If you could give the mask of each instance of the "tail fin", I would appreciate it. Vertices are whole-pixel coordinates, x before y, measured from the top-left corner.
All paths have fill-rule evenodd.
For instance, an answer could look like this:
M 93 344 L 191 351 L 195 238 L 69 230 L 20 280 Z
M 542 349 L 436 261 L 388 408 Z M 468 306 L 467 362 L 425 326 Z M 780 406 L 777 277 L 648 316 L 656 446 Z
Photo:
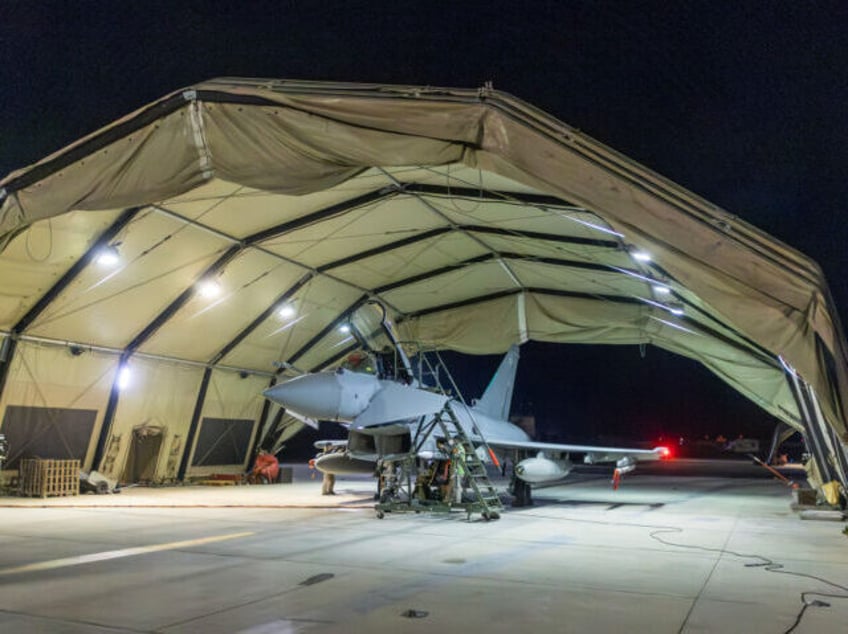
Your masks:
M 501 420 L 508 420 L 519 356 L 519 347 L 514 344 L 506 354 L 484 393 L 474 406 L 474 409 L 488 416 Z

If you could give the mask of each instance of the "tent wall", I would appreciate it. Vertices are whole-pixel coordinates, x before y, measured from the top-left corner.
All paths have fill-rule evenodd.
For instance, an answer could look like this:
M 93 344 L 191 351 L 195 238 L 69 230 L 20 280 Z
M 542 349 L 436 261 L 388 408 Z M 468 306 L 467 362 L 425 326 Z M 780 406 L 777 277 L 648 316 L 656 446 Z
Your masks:
M 117 407 L 101 468 L 111 477 L 119 477 L 123 472 L 134 429 L 142 426 L 163 427 L 162 450 L 155 472 L 154 480 L 169 480 L 176 477 L 176 469 L 169 457 L 173 446 L 183 447 L 203 370 L 197 367 L 143 358 L 133 358 L 127 366 L 130 373 L 125 387 L 120 390 Z M 102 400 L 105 406 L 108 395 Z
M 191 452 L 187 475 L 196 477 L 216 473 L 238 473 L 244 471 L 250 459 L 249 450 L 258 431 L 258 420 L 261 414 L 264 400 L 262 392 L 268 385 L 268 377 L 253 375 L 244 375 L 236 372 L 215 370 L 212 373 L 201 413 L 200 428 L 192 441 Z M 243 450 L 244 460 L 239 464 L 201 466 L 193 465 L 196 450 L 204 419 L 249 420 L 254 421 L 250 434 L 250 441 Z
M 117 366 L 117 356 L 86 350 L 75 356 L 70 348 L 29 341 L 20 341 L 10 367 L 5 390 L 0 401 L 0 412 L 4 413 L 9 405 L 36 407 L 94 410 L 98 412 L 89 446 L 82 464 L 83 468 L 90 468 L 97 435 L 102 424 L 104 410 Z

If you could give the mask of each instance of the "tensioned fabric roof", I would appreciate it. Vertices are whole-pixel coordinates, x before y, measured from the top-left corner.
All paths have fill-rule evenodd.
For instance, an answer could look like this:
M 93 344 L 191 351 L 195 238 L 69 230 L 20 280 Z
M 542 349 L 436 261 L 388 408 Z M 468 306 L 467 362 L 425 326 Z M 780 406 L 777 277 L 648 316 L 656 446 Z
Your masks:
M 275 360 L 310 370 L 334 362 L 350 347 L 350 337 L 337 328 L 350 310 L 371 297 L 383 300 L 408 340 L 475 353 L 495 353 L 523 340 L 617 344 L 650 343 L 697 360 L 771 413 L 797 427 L 800 413 L 786 382 L 785 363 L 815 388 L 828 423 L 845 433 L 846 347 L 822 272 L 812 260 L 761 231 L 516 98 L 498 91 L 223 78 L 174 92 L 0 182 L 0 326 L 7 337 L 73 343 L 137 356 L 163 357 L 254 372 L 273 373 Z M 117 246 L 121 264 L 108 270 L 95 263 L 99 247 Z M 220 294 L 208 298 L 200 283 L 216 281 Z

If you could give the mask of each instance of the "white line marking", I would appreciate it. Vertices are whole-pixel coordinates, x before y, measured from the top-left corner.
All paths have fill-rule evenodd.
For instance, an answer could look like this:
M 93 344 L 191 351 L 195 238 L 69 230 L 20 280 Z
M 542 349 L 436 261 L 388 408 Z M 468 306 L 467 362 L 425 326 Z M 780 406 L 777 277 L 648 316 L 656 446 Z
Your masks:
M 0 570 L 0 576 L 5 576 L 27 572 L 50 570 L 65 567 L 105 561 L 119 558 L 135 556 L 150 553 L 189 547 L 249 536 L 256 533 L 253 532 L 236 533 L 181 541 L 102 552 L 35 563 Z

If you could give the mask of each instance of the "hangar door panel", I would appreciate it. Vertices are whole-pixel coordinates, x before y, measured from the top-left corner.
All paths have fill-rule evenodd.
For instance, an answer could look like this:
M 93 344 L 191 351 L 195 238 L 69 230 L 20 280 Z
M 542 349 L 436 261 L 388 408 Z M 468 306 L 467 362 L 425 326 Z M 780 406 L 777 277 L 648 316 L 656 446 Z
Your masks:
M 208 417 L 203 419 L 192 462 L 192 466 L 232 465 L 242 465 L 246 459 L 255 421 L 250 419 L 229 419 Z
M 67 459 L 78 459 L 84 464 L 98 410 L 19 406 L 11 405 L 6 408 L 1 429 L 7 439 L 9 446 L 9 458 L 5 465 L 5 469 L 17 469 L 20 458 Z

